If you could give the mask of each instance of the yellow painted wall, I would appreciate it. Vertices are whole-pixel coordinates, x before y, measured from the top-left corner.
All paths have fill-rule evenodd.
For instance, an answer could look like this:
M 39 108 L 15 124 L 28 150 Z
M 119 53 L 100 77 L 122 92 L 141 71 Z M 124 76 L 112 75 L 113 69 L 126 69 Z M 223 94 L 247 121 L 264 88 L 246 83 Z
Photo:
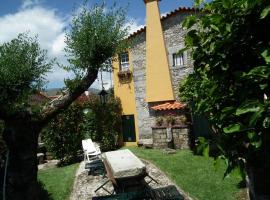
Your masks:
M 120 68 L 120 64 L 118 58 L 117 58 L 113 61 L 113 66 L 114 70 L 113 72 L 114 88 L 115 96 L 119 97 L 121 101 L 123 110 L 123 115 L 134 115 L 135 123 L 136 138 L 136 142 L 126 142 L 125 141 L 124 146 L 133 146 L 137 145 L 137 142 L 139 139 L 138 120 L 135 101 L 134 82 L 132 78 L 131 81 L 127 83 L 121 83 L 119 80 L 118 73 Z M 131 62 L 132 58 L 132 56 L 130 52 L 129 53 L 129 68 L 131 71 L 133 77 L 133 67 Z
M 149 102 L 165 101 L 170 100 L 175 100 L 172 85 L 167 55 L 164 39 L 162 28 L 160 20 L 160 15 L 158 3 L 158 0 L 145 0 L 146 6 L 146 20 L 147 24 L 146 29 L 146 101 Z

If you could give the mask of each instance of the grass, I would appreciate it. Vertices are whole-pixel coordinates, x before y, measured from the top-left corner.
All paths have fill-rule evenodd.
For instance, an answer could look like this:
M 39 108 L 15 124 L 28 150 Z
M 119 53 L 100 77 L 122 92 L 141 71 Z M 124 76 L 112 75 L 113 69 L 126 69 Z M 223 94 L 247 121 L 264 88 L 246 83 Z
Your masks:
M 159 150 L 151 149 L 145 149 L 133 147 L 128 148 L 139 157 L 150 161 L 160 168 L 164 172 L 181 188 L 192 197 L 199 200 L 234 200 L 238 199 L 239 194 L 243 193 L 243 188 L 242 190 L 238 188 L 238 185 L 241 180 L 234 172 L 230 177 L 223 179 L 223 174 L 225 170 L 225 163 L 216 169 L 214 166 L 214 160 L 211 158 L 206 158 L 201 156 L 197 156 L 193 155 L 191 151 L 183 150 L 179 151 L 175 154 L 168 155 L 163 153 Z
M 38 173 L 38 178 L 41 183 L 42 183 L 49 194 L 50 195 L 50 199 L 57 200 L 64 200 L 69 199 L 69 198 L 72 188 L 75 176 L 76 169 L 77 169 L 79 164 L 74 164 L 69 166 L 58 168 L 47 169 L 41 170 Z

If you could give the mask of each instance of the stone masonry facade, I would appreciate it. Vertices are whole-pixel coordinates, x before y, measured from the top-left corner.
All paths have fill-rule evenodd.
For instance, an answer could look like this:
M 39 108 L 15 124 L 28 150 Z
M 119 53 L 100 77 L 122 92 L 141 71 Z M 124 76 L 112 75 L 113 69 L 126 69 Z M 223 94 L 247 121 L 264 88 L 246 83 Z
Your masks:
M 166 128 L 162 127 L 154 127 L 153 130 L 152 135 L 153 133 L 153 146 L 154 148 L 163 149 L 167 148 L 182 149 L 189 149 L 190 145 L 189 128 L 187 127 L 173 127 L 172 130 L 172 141 L 171 145 L 173 146 L 168 145 L 167 131 Z
M 146 58 L 146 35 L 145 30 L 132 38 L 132 45 L 131 50 L 132 58 L 131 62 L 133 66 L 133 77 L 135 88 L 136 108 L 138 116 L 139 138 L 140 140 L 149 139 L 153 139 L 153 132 L 152 127 L 154 126 L 156 117 L 155 112 L 151 110 L 152 103 L 147 103 L 146 100 Z M 193 70 L 192 65 L 192 61 L 188 52 L 184 52 L 184 66 L 173 66 L 173 54 L 178 52 L 181 49 L 185 47 L 184 42 L 184 37 L 187 31 L 182 28 L 181 24 L 183 21 L 183 19 L 189 14 L 180 12 L 170 17 L 163 20 L 162 21 L 163 30 L 167 53 L 173 89 L 176 100 L 180 101 L 178 93 L 179 83 Z

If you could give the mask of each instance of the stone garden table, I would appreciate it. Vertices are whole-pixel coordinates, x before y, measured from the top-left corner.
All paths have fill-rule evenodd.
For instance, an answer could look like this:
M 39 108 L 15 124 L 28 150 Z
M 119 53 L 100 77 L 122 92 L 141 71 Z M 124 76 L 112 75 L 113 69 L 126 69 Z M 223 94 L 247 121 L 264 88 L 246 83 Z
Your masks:
M 119 150 L 115 151 L 107 152 L 102 155 L 108 178 L 110 179 L 113 184 L 116 193 L 126 192 L 133 191 L 137 191 L 144 187 L 144 179 L 147 174 L 145 164 L 136 156 L 135 156 L 130 150 L 127 149 L 123 150 Z

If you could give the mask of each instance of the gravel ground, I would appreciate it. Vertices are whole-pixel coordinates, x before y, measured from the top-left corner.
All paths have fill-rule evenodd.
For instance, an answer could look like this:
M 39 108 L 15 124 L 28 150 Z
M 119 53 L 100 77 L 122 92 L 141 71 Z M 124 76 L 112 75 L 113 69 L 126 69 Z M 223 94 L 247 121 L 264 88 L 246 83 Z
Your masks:
M 77 171 L 72 193 L 70 199 L 71 200 L 90 200 L 95 196 L 102 196 L 109 195 L 105 190 L 101 189 L 96 193 L 94 191 L 108 179 L 102 175 L 88 175 L 88 171 L 84 169 L 85 163 L 83 162 L 82 161 Z M 159 188 L 171 185 L 175 185 L 165 174 L 154 165 L 151 163 L 147 161 L 143 160 L 143 161 L 146 165 L 147 171 L 151 177 L 153 177 L 156 181 L 157 179 L 158 184 L 153 181 L 149 184 L 152 188 Z M 192 200 L 189 196 L 189 195 L 183 192 L 180 188 L 176 186 L 178 190 L 185 198 L 185 200 Z M 111 183 L 109 182 L 106 186 L 105 188 L 110 191 L 112 192 L 113 191 L 113 187 Z M 148 176 L 144 179 L 149 182 L 149 180 Z

